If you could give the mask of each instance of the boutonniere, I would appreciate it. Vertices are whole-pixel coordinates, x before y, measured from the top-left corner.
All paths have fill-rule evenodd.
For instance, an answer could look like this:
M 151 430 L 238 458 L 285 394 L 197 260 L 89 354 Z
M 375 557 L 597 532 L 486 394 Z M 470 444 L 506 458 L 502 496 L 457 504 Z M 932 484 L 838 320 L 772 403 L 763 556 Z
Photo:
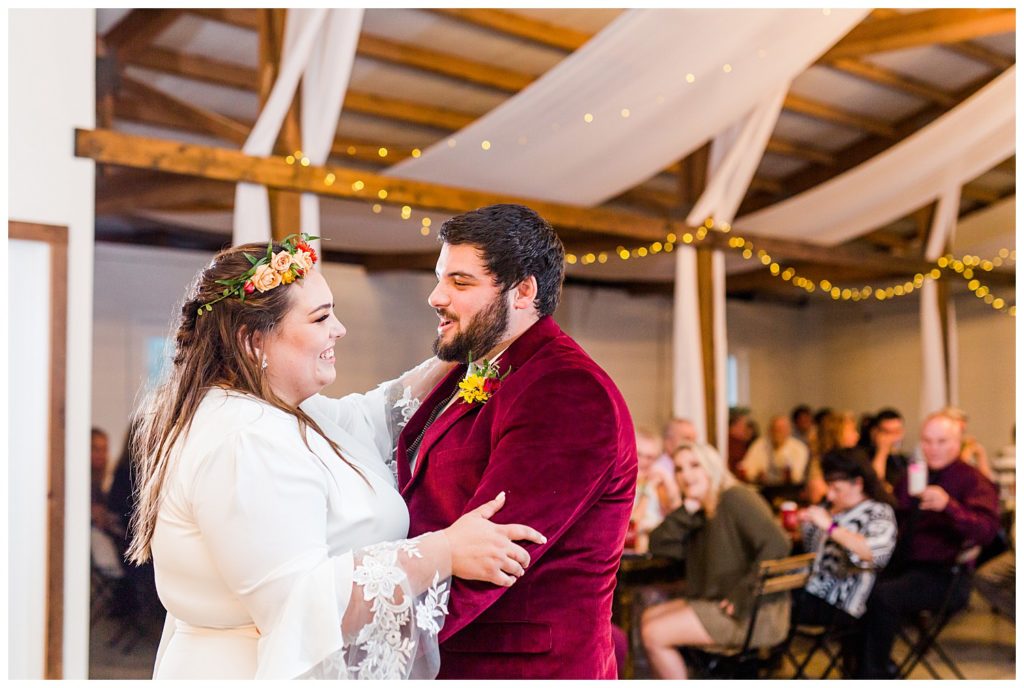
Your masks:
M 508 370 L 503 376 L 498 372 L 497 364 L 484 358 L 479 365 L 469 360 L 468 374 L 459 384 L 458 398 L 469 404 L 484 403 L 499 389 L 504 379 L 508 374 Z

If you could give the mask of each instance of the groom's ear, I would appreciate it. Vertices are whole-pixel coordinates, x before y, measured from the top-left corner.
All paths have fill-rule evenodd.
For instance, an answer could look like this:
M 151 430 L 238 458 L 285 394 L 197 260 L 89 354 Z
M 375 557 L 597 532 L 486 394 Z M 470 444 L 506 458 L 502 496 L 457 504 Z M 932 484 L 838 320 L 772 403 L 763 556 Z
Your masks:
M 535 303 L 538 291 L 538 286 L 536 278 L 533 274 L 518 283 L 514 289 L 513 306 L 514 309 L 523 310 L 535 307 Z

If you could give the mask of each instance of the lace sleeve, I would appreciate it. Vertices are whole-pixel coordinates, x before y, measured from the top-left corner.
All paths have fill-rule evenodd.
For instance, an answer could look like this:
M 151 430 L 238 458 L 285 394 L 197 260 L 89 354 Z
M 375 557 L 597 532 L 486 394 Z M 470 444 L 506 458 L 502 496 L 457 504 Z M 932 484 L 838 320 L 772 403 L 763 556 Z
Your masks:
M 387 404 L 389 411 L 387 415 L 388 427 L 394 444 L 397 440 L 398 435 L 418 409 L 421 402 L 442 379 L 454 368 L 455 364 L 442 361 L 435 357 L 427 360 L 390 383 L 385 383 Z
M 445 536 L 435 533 L 408 540 L 376 544 L 357 551 L 354 556 L 351 577 L 351 594 L 341 622 L 342 646 L 299 677 L 306 679 L 433 679 L 439 671 L 438 636 L 447 614 L 450 583 L 445 564 L 449 558 Z
M 454 368 L 455 364 L 442 361 L 435 357 L 425 361 L 395 380 L 381 385 L 385 393 L 385 398 L 387 430 L 391 441 L 391 450 L 385 461 L 397 481 L 397 466 L 395 458 L 398 436 L 419 408 L 422 401 L 441 380 Z

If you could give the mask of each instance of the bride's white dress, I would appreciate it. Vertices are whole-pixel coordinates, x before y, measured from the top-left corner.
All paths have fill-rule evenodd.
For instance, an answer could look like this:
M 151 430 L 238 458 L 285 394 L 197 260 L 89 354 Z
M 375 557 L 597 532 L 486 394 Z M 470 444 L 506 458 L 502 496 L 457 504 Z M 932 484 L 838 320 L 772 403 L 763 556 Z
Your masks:
M 439 565 L 421 552 L 415 540 L 406 540 L 409 516 L 389 463 L 402 416 L 407 420 L 417 403 L 395 383 L 386 383 L 368 394 L 332 399 L 316 395 L 301 406 L 340 447 L 358 472 L 340 460 L 318 434 L 308 430 L 306 448 L 295 418 L 254 397 L 216 388 L 206 394 L 189 430 L 173 449 L 152 546 L 157 588 L 168 614 L 154 670 L 154 678 L 430 678 L 438 671 L 436 635 L 446 614 L 448 580 L 437 576 Z

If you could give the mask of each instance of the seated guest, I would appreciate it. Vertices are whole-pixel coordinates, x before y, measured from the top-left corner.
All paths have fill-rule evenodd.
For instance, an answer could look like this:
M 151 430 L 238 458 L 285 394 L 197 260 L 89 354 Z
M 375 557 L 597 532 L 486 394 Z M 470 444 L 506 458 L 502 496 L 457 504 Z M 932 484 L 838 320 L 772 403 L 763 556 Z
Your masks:
M 875 472 L 890 488 L 898 483 L 906 473 L 910 460 L 908 456 L 900 451 L 905 434 L 904 419 L 897 409 L 885 408 L 878 412 L 870 434 L 870 451 Z
M 867 600 L 875 583 L 876 573 L 887 564 L 897 542 L 897 526 L 891 497 L 882 485 L 861 448 L 836 449 L 822 457 L 822 468 L 827 486 L 827 508 L 812 505 L 800 513 L 805 551 L 817 553 L 812 575 L 804 589 L 798 593 L 797 622 L 812 625 L 827 625 L 834 620 L 847 625 L 864 615 Z
M 749 409 L 741 407 L 733 407 L 729 409 L 728 422 L 728 447 L 727 464 L 729 472 L 736 472 L 737 468 L 745 455 L 756 435 L 756 431 L 750 417 Z
M 93 526 L 101 531 L 108 531 L 115 527 L 115 520 L 107 509 L 105 483 L 108 468 L 109 452 L 109 439 L 107 433 L 99 428 L 93 427 L 91 431 L 91 449 L 90 453 L 91 469 L 91 521 Z
M 666 472 L 656 463 L 661 443 L 653 431 L 639 427 L 636 431 L 638 476 L 633 509 L 631 517 L 631 529 L 635 534 L 634 550 L 642 553 L 647 551 L 647 537 L 652 530 L 660 524 L 665 516 L 679 506 L 682 502 L 674 476 Z
M 894 486 L 901 543 L 901 555 L 877 583 L 865 613 L 860 646 L 859 678 L 892 678 L 890 654 L 896 633 L 903 620 L 924 610 L 934 611 L 942 604 L 947 591 L 955 580 L 953 566 L 962 552 L 974 546 L 983 546 L 993 539 L 999 527 L 997 496 L 994 485 L 974 468 L 959 460 L 962 437 L 960 423 L 941 413 L 934 413 L 927 417 L 922 427 L 920 445 L 928 470 L 928 484 L 918 497 L 909 494 L 907 476 Z M 966 604 L 971 586 L 970 576 L 962 576 L 953 592 L 952 609 L 961 608 Z
M 805 404 L 801 404 L 792 409 L 790 417 L 793 428 L 793 436 L 797 439 L 802 442 L 810 449 L 814 441 L 815 431 L 816 430 L 812 413 L 810 407 Z
M 808 447 L 792 436 L 790 419 L 781 415 L 771 417 L 768 436 L 760 437 L 751 444 L 740 465 L 740 469 L 745 481 L 763 485 L 786 485 L 803 483 L 808 460 Z
M 975 574 L 974 586 L 993 608 L 1015 621 L 1015 524 L 1010 529 L 1010 548 L 982 565 Z
M 674 476 L 675 470 L 672 457 L 676 449 L 684 442 L 694 443 L 698 441 L 696 428 L 691 420 L 684 418 L 673 417 L 664 426 L 662 439 L 663 445 L 662 453 L 658 458 L 657 465 L 663 469 L 670 475 Z
M 641 628 L 643 643 L 653 668 L 659 677 L 669 679 L 687 679 L 687 668 L 677 648 L 681 646 L 742 645 L 749 625 L 753 603 L 753 584 L 761 561 L 786 557 L 790 548 L 789 539 L 775 521 L 766 501 L 751 489 L 738 483 L 716 451 L 709 446 L 684 444 L 675 454 L 677 476 L 684 499 L 683 506 L 671 513 L 651 535 L 651 551 L 657 555 L 685 561 L 685 597 L 650 607 L 643 614 Z M 788 631 L 790 597 L 782 593 L 761 603 L 752 645 L 758 647 L 773 645 L 784 639 Z
M 835 449 L 850 448 L 857 446 L 859 439 L 858 425 L 854 414 L 850 411 L 838 413 L 828 410 L 824 415 L 819 411 L 820 421 L 817 444 L 812 453 L 808 470 L 806 491 L 807 501 L 813 504 L 820 502 L 828 491 L 821 468 L 821 457 Z
M 941 412 L 960 424 L 962 436 L 960 459 L 975 467 L 988 479 L 996 483 L 996 476 L 984 446 L 980 444 L 974 436 L 967 434 L 967 415 L 963 410 L 956 407 L 944 407 Z

